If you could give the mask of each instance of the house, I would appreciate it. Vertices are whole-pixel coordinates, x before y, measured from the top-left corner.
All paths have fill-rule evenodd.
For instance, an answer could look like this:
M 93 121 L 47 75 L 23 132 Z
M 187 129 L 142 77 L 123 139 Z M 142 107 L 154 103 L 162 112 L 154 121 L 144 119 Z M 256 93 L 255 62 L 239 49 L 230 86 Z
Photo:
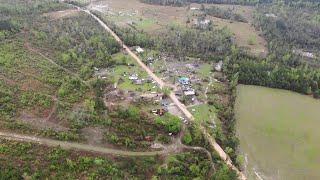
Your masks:
M 140 47 L 139 46 L 136 48 L 136 52 L 139 53 L 139 54 L 144 52 L 144 50 Z
M 184 95 L 187 96 L 194 96 L 195 94 L 195 90 L 194 89 L 190 89 L 192 90 L 184 91 Z
M 219 72 L 221 72 L 222 71 L 223 61 L 219 61 L 215 66 L 215 70 Z
M 180 84 L 185 85 L 189 85 L 190 81 L 190 79 L 186 77 L 180 77 L 178 80 Z

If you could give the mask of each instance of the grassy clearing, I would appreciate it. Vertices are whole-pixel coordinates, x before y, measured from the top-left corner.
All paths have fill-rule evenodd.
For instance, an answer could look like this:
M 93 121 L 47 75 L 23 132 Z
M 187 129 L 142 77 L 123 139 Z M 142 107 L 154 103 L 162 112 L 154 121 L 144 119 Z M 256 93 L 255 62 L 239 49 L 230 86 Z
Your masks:
M 249 174 L 253 175 L 253 167 L 260 171 L 268 177 L 272 179 L 276 178 L 283 179 L 319 179 L 320 175 L 318 170 L 319 166 L 320 157 L 318 153 L 320 149 L 319 141 L 320 135 L 318 128 L 320 124 L 319 119 L 320 102 L 309 97 L 287 91 L 253 86 L 239 86 L 238 93 L 238 97 L 236 105 L 236 114 L 238 121 L 238 132 L 241 144 L 241 151 L 248 155 L 249 165 Z
M 216 110 L 214 106 L 211 106 L 207 104 L 204 104 L 200 105 L 189 108 L 190 112 L 193 114 L 197 122 L 201 122 L 199 123 L 206 122 L 212 122 L 213 118 L 216 122 Z
M 122 53 L 118 53 L 114 55 L 113 56 L 113 60 L 114 60 L 118 63 L 112 70 L 111 76 L 115 79 L 115 81 L 119 83 L 118 86 L 120 89 L 127 90 L 138 91 L 143 92 L 152 90 L 154 86 L 155 85 L 149 82 L 144 83 L 141 85 L 134 84 L 130 79 L 129 81 L 129 76 L 132 74 L 137 74 L 140 79 L 144 79 L 147 80 L 148 78 L 148 74 L 142 70 L 138 64 L 129 56 Z

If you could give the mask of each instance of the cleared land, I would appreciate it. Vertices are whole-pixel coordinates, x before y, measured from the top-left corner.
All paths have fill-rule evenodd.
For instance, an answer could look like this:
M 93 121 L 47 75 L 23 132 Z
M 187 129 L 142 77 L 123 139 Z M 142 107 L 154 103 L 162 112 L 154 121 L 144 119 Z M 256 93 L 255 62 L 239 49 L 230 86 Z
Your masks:
M 247 158 L 247 172 L 250 177 L 255 177 L 254 170 L 266 179 L 288 179 L 292 180 L 311 179 L 320 179 L 319 167 L 320 157 L 319 153 L 320 147 L 319 143 L 320 133 L 318 129 L 320 124 L 319 117 L 320 102 L 310 97 L 287 91 L 260 87 L 252 86 L 246 86 L 240 85 L 238 91 L 238 97 L 236 107 L 236 114 L 238 121 L 238 132 L 241 144 L 240 143 L 241 150 Z

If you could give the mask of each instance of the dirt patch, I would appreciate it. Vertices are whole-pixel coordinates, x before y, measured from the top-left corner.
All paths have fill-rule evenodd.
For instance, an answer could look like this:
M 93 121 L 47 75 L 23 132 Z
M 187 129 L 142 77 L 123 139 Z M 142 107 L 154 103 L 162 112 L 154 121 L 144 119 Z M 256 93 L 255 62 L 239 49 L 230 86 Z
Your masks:
M 105 131 L 105 130 L 102 129 L 98 127 L 88 127 L 83 129 L 82 128 L 81 132 L 84 137 L 86 140 L 88 144 L 93 145 L 98 145 L 102 144 L 103 140 L 103 135 Z

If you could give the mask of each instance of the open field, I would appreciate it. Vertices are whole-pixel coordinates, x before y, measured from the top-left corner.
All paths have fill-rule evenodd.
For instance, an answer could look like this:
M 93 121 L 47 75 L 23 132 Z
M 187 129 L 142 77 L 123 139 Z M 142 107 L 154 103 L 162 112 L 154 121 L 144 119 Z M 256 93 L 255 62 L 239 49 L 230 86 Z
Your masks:
M 100 1 L 92 3 L 90 7 L 91 9 L 106 13 L 109 15 L 110 20 L 116 20 L 117 25 L 124 26 L 128 26 L 128 24 L 135 24 L 136 28 L 151 33 L 158 31 L 170 24 L 185 24 L 187 19 L 186 14 L 186 7 L 174 7 L 158 6 L 146 4 L 142 3 L 137 0 L 117 1 L 119 0 L 107 0 L 105 1 Z
M 252 86 L 246 86 L 240 85 L 238 91 L 238 97 L 236 107 L 236 114 L 238 121 L 238 132 L 241 144 L 240 143 L 241 150 L 247 158 L 247 172 L 252 178 L 255 170 L 265 179 L 286 179 L 290 180 L 313 179 L 320 179 L 319 167 L 320 157 L 319 152 L 320 148 L 319 141 L 320 135 L 318 128 L 320 124 L 319 117 L 320 102 L 310 97 L 301 95 L 287 91 L 260 87 Z
M 263 37 L 259 36 L 259 32 L 256 31 L 254 27 L 247 23 L 232 21 L 218 18 L 214 17 L 211 17 L 212 20 L 214 24 L 221 28 L 225 27 L 230 30 L 230 32 L 234 35 L 236 44 L 241 47 L 243 47 L 248 49 L 250 50 L 248 51 L 254 55 L 265 57 L 268 51 L 266 47 L 267 43 L 264 39 Z
M 217 7 L 221 9 L 226 10 L 231 9 L 232 11 L 233 12 L 242 15 L 248 22 L 252 22 L 253 20 L 253 16 L 254 10 L 255 10 L 253 6 L 234 5 L 228 4 L 208 4 L 207 7 L 213 7 L 211 6 Z

